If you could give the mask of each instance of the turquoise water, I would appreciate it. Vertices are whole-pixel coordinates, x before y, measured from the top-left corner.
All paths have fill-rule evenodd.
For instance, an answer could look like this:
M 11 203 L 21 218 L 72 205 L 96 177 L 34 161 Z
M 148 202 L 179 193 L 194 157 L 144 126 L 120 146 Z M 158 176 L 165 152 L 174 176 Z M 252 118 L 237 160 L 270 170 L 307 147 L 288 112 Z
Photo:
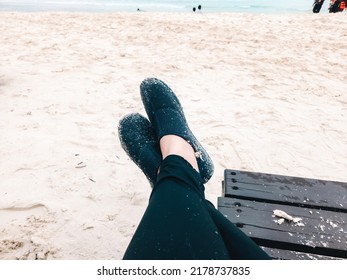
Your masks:
M 278 1 L 270 0 L 196 0 L 192 1 L 186 0 L 0 0 L 0 11 L 62 11 L 115 12 L 113 11 L 130 12 L 135 11 L 139 9 L 150 12 L 192 12 L 192 8 L 202 4 L 202 12 L 208 13 L 213 12 L 231 12 L 254 13 L 270 13 L 274 14 L 281 13 L 312 13 L 312 6 L 313 0 L 276 0 Z M 326 0 L 321 12 L 326 12 L 329 0 Z

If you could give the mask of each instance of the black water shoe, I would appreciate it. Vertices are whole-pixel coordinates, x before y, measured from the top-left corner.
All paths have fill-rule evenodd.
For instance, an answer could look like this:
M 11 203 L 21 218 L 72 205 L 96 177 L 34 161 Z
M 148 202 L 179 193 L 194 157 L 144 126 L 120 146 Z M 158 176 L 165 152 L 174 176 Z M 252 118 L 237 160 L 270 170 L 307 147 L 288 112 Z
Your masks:
M 175 93 L 161 80 L 154 78 L 148 78 L 142 82 L 140 86 L 141 98 L 150 121 L 156 133 L 158 142 L 164 135 L 176 135 L 181 137 L 187 141 L 194 149 L 200 173 L 203 183 L 206 183 L 212 176 L 214 169 L 213 162 L 208 154 L 193 134 L 188 126 L 182 107 Z

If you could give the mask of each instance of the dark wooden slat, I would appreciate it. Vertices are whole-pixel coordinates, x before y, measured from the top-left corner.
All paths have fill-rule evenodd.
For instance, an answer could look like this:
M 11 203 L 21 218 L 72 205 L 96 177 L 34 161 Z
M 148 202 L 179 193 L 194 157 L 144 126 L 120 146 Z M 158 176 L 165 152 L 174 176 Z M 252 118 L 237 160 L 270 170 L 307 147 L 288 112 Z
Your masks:
M 275 248 L 270 248 L 261 246 L 261 247 L 270 257 L 274 259 L 289 260 L 342 260 L 344 259 L 333 257 L 327 256 L 308 253 L 305 253 L 288 250 L 284 250 Z
M 277 175 L 271 174 L 242 171 L 227 169 L 225 175 L 223 195 L 228 197 L 251 198 L 258 201 L 275 201 L 281 204 L 294 204 L 300 206 L 304 205 L 311 208 L 319 208 L 347 213 L 347 183 L 295 177 Z
M 279 246 L 286 249 L 293 249 L 308 252 L 328 255 L 340 257 L 345 254 L 347 259 L 347 214 L 329 211 L 312 209 L 285 205 L 257 202 L 232 198 L 226 198 L 220 197 L 218 200 L 218 208 L 222 214 L 234 223 L 243 226 L 241 229 L 249 236 L 254 239 L 262 245 L 266 245 L 273 244 L 269 247 Z M 273 216 L 273 210 L 279 209 L 293 216 L 302 218 L 303 227 L 296 226 L 292 223 L 286 222 L 282 224 L 277 224 L 274 220 L 280 219 Z M 340 251 L 335 255 L 332 251 Z

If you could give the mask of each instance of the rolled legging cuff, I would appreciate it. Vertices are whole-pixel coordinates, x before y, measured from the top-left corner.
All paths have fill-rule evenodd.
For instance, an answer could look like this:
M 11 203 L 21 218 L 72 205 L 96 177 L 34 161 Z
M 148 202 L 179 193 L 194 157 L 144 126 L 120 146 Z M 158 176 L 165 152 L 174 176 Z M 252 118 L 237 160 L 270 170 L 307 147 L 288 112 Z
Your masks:
M 160 171 L 157 177 L 157 181 L 153 189 L 152 193 L 164 182 L 168 180 L 173 180 L 179 183 L 183 186 L 186 186 L 191 188 L 199 194 L 203 198 L 205 198 L 204 193 L 205 188 L 204 187 L 200 174 L 193 168 L 191 164 L 182 157 L 177 155 L 168 155 L 162 162 L 160 167 Z

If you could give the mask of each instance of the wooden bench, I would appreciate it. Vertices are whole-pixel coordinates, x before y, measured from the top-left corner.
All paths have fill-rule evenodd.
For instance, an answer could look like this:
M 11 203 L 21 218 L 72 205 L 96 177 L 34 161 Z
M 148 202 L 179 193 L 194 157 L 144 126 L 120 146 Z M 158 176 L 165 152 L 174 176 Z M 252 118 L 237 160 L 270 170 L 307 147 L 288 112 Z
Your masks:
M 226 169 L 224 176 L 222 197 L 218 197 L 218 208 L 220 212 L 236 225 L 268 253 L 273 259 L 347 259 L 347 183 L 320 180 L 251 172 Z M 286 218 L 281 218 L 283 211 Z

